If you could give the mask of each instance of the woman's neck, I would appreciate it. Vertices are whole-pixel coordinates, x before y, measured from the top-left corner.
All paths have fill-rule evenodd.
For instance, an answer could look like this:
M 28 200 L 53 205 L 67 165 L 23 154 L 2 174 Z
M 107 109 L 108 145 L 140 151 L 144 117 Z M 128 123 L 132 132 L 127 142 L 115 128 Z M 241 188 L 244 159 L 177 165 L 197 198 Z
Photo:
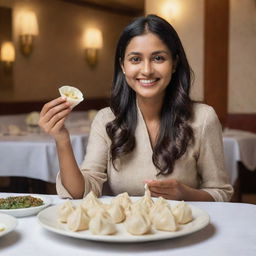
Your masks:
M 144 120 L 149 122 L 153 121 L 160 120 L 160 116 L 162 105 L 163 104 L 162 100 L 156 99 L 145 99 L 137 98 L 137 102 L 144 119 Z

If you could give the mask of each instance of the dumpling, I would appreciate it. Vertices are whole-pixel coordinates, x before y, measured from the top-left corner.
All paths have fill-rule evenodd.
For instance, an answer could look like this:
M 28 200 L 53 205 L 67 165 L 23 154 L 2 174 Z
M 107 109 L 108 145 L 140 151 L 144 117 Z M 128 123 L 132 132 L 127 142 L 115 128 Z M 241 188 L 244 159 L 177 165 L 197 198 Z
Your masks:
M 157 230 L 166 231 L 176 231 L 178 227 L 176 223 L 176 221 L 174 215 L 173 215 L 170 207 L 166 205 L 162 206 L 164 207 L 159 206 L 154 210 L 153 215 L 151 212 L 151 220 L 154 226 Z
M 86 210 L 87 214 L 91 217 L 95 215 L 99 208 L 102 208 L 103 204 L 102 203 L 95 195 L 92 191 L 82 200 L 81 204 L 82 208 Z
M 192 211 L 188 204 L 187 204 L 183 201 L 178 204 L 172 207 L 172 211 L 175 217 L 176 221 L 180 224 L 185 224 L 193 220 L 192 213 Z
M 112 204 L 107 210 L 107 211 L 111 217 L 115 224 L 116 223 L 120 223 L 124 221 L 126 216 L 124 210 L 124 209 L 121 205 L 117 204 Z
M 116 228 L 115 224 L 108 213 L 105 211 L 99 210 L 96 214 L 90 221 L 89 224 L 89 230 L 90 230 L 92 234 L 99 235 L 111 235 L 116 233 Z
M 123 192 L 125 193 L 122 193 L 118 195 L 114 198 L 112 200 L 111 204 L 118 204 L 122 206 L 125 210 L 129 208 L 129 207 L 132 203 L 132 202 L 127 192 Z
M 88 215 L 86 213 L 82 208 L 81 206 L 78 206 L 69 216 L 67 219 L 67 226 L 69 230 L 74 231 L 78 231 L 87 230 L 89 226 L 89 223 L 90 219 Z
M 147 214 L 151 211 L 150 210 L 154 205 L 154 201 L 152 200 L 150 190 L 149 191 L 148 186 L 149 185 L 145 184 L 145 195 L 140 199 L 136 202 L 133 204 L 139 207 L 137 208 L 143 209 Z
M 73 108 L 77 105 L 84 100 L 82 92 L 78 89 L 74 87 L 66 85 L 63 86 L 59 88 L 60 95 L 66 97 L 68 102 L 71 104 L 71 108 Z
M 70 200 L 67 200 L 67 201 L 59 206 L 58 211 L 58 217 L 60 222 L 65 223 L 67 222 L 67 219 L 69 216 L 74 210 L 74 208 Z
M 124 223 L 126 230 L 130 233 L 134 235 L 142 235 L 150 232 L 151 228 L 151 223 L 148 216 L 142 211 L 141 211 L 136 207 L 132 207 L 131 210 L 130 214 L 127 217 L 125 222 Z
M 159 197 L 152 207 L 151 208 L 149 213 L 150 215 L 150 217 L 155 216 L 159 210 L 160 209 L 166 207 L 164 206 L 168 206 L 169 208 L 169 204 L 167 200 L 162 197 Z

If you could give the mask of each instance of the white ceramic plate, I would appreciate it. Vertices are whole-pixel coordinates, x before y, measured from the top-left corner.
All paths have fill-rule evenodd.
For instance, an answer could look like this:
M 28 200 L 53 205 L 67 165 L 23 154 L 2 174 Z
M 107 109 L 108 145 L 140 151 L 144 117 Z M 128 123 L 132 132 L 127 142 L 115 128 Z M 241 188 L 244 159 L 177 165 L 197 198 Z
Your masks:
M 187 224 L 179 226 L 179 230 L 175 232 L 169 232 L 159 231 L 152 229 L 152 233 L 140 236 L 130 235 L 125 229 L 124 224 L 117 224 L 117 233 L 114 235 L 95 235 L 91 234 L 89 230 L 84 231 L 74 232 L 68 230 L 66 224 L 61 223 L 58 221 L 58 217 L 57 213 L 58 205 L 57 205 L 46 208 L 38 214 L 38 220 L 42 227 L 53 232 L 63 235 L 77 238 L 97 241 L 112 242 L 120 242 L 124 243 L 153 241 L 173 238 L 182 236 L 187 235 L 202 229 L 207 226 L 210 220 L 209 215 L 204 211 L 190 204 L 192 211 L 193 217 L 193 221 Z M 102 198 L 101 200 L 106 203 L 110 202 L 110 198 Z M 170 201 L 171 205 L 178 203 Z
M 6 214 L 0 213 L 0 226 L 4 228 L 4 230 L 2 231 L 0 231 L 0 237 L 5 235 L 14 230 L 16 227 L 18 223 L 17 219 L 14 217 Z
M 37 214 L 39 212 L 50 205 L 52 200 L 51 199 L 50 197 L 39 195 L 31 194 L 31 196 L 42 199 L 44 203 L 43 205 L 39 206 L 26 208 L 14 209 L 0 209 L 0 213 L 2 213 L 14 216 L 15 217 L 24 217 Z M 14 196 L 27 196 L 30 194 L 18 194 Z M 8 197 L 8 195 L 7 194 L 4 198 Z M 11 196 L 13 196 L 12 194 Z

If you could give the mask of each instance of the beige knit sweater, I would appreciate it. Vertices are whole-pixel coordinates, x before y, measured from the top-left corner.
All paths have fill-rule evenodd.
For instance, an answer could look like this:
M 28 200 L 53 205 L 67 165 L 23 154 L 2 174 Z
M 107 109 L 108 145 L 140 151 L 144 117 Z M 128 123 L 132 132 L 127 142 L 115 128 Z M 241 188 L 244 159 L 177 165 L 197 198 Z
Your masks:
M 194 110 L 194 118 L 191 123 L 194 133 L 195 139 L 195 143 L 187 148 L 187 152 L 175 163 L 174 170 L 170 175 L 164 176 L 156 176 L 157 170 L 152 161 L 152 149 L 148 132 L 142 115 L 138 107 L 138 121 L 135 134 L 136 142 L 136 146 L 134 150 L 119 161 L 117 167 L 119 171 L 115 170 L 110 160 L 110 148 L 111 142 L 106 132 L 105 125 L 115 117 L 109 108 L 105 108 L 99 111 L 92 124 L 87 146 L 85 158 L 81 166 L 81 171 L 85 180 L 85 196 L 91 189 L 98 195 L 102 195 L 103 185 L 109 188 L 114 195 L 127 191 L 131 196 L 144 195 L 144 180 L 163 179 L 175 179 L 191 187 L 205 190 L 217 201 L 229 201 L 233 192 L 232 186 L 228 183 L 227 174 L 224 168 L 223 146 L 221 125 L 213 108 L 203 104 L 195 103 L 193 108 Z M 58 173 L 57 180 L 57 192 L 62 197 L 72 197 L 61 183 L 60 175 Z

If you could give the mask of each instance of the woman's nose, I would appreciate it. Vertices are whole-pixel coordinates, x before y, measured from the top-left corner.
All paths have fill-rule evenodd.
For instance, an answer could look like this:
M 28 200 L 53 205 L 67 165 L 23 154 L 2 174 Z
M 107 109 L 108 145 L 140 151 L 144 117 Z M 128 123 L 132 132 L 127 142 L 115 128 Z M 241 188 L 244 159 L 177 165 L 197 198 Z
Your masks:
M 142 74 L 146 76 L 148 76 L 153 73 L 153 68 L 150 61 L 145 61 L 142 63 L 141 72 Z

